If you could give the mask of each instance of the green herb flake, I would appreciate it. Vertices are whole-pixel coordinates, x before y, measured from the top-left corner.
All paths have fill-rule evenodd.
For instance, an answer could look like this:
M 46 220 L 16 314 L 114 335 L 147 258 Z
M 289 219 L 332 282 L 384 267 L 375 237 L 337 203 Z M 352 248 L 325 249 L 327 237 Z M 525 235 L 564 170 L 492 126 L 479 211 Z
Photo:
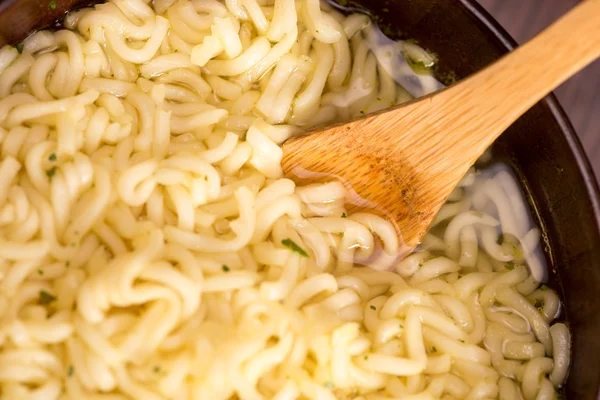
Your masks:
M 49 161 L 53 162 L 57 160 L 57 157 L 55 153 L 53 153 L 49 156 L 48 160 L 49 158 Z
M 505 264 L 505 268 L 508 270 L 513 270 L 515 266 L 515 264 L 513 262 L 509 262 Z
M 53 295 L 49 293 L 42 289 L 39 293 L 39 303 L 43 305 L 47 305 L 55 301 L 56 301 L 56 297 Z
M 328 382 L 325 382 L 323 386 L 326 388 L 334 388 L 334 384 L 330 381 L 326 381 Z
M 68 377 L 72 377 L 74 373 L 74 368 L 72 365 L 68 367 L 67 374 Z
M 157 374 L 160 373 L 161 369 L 162 368 L 158 365 L 155 365 L 153 368 L 153 372 Z
M 308 258 L 308 253 L 294 242 L 290 239 L 285 239 L 280 243 L 284 246 L 303 257 Z
M 541 301 L 537 300 L 536 301 L 533 306 L 539 310 L 543 309 L 543 303 Z
M 541 291 L 547 291 L 548 289 L 549 288 L 545 285 L 542 285 L 540 288 Z
M 459 339 L 459 342 L 464 343 L 465 343 L 465 341 L 461 339 Z
M 342 212 L 341 218 L 347 218 L 347 214 L 344 212 L 343 214 Z
M 376 307 L 374 305 L 370 305 L 370 309 L 372 310 L 376 310 Z
M 24 48 L 24 44 L 22 43 L 20 43 L 15 46 L 19 53 L 22 53 Z
M 399 324 L 399 326 L 401 329 L 405 329 L 404 328 L 403 324 Z
M 484 217 L 484 213 L 480 211 L 473 211 L 471 212 L 475 217 L 482 218 Z
M 383 12 L 387 13 L 388 11 L 389 13 L 389 9 L 387 8 L 383 8 Z
M 222 265 L 222 270 L 225 272 L 229 272 L 230 270 L 230 268 L 226 265 Z
M 368 355 L 365 355 L 364 358 L 365 362 L 366 361 L 369 359 Z
M 44 275 L 44 271 L 40 269 L 37 269 L 37 273 L 41 276 Z
M 207 181 L 208 181 L 208 177 L 206 176 L 204 176 L 204 180 Z
M 48 4 L 48 8 L 54 10 L 56 9 L 57 5 L 56 1 L 54 0 L 53 0 Z
M 365 113 L 364 109 L 363 111 L 362 109 L 360 112 L 361 115 L 364 115 Z
M 431 350 L 432 353 L 436 353 L 437 351 L 436 347 L 432 347 Z
M 47 178 L 48 177 L 50 179 L 55 175 L 56 171 L 56 167 L 53 167 L 46 171 Z

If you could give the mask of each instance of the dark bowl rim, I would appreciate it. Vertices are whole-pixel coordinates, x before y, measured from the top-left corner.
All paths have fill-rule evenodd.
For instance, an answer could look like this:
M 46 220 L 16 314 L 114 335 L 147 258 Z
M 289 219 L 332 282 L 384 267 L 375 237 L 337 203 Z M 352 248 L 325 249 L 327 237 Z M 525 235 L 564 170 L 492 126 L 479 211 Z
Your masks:
M 588 158 L 573 126 L 566 113 L 558 101 L 554 93 L 551 93 L 539 102 L 546 105 L 548 109 L 566 140 L 569 150 L 572 154 L 582 179 L 594 218 L 589 223 L 595 225 L 595 230 L 600 233 L 600 188 Z M 491 15 L 486 9 L 475 0 L 458 0 L 458 3 L 489 32 L 497 39 L 499 43 L 507 52 L 512 50 L 518 46 L 518 44 L 499 23 Z M 595 398 L 600 399 L 600 385 L 596 389 Z
M 600 233 L 600 187 L 581 142 L 569 118 L 557 99 L 554 93 L 551 93 L 544 98 L 539 102 L 546 105 L 548 109 L 566 140 L 569 150 L 573 156 L 579 172 L 585 186 L 586 193 L 593 215 L 593 221 L 588 222 L 595 225 L 595 231 Z M 458 3 L 476 20 L 483 25 L 483 28 L 492 34 L 507 52 L 512 50 L 519 45 L 506 30 L 491 15 L 484 7 L 475 0 L 458 0 Z M 596 389 L 593 395 L 595 399 L 600 400 L 600 384 Z M 597 245 L 597 243 L 593 243 L 592 246 Z
M 546 104 L 567 141 L 570 151 L 573 155 L 577 164 L 577 167 L 583 179 L 590 204 L 594 215 L 594 220 L 596 229 L 600 234 L 600 188 L 588 158 L 569 118 L 557 99 L 554 93 L 551 93 L 539 102 Z M 495 37 L 508 52 L 518 47 L 518 44 L 512 37 L 477 0 L 459 0 L 459 3 Z

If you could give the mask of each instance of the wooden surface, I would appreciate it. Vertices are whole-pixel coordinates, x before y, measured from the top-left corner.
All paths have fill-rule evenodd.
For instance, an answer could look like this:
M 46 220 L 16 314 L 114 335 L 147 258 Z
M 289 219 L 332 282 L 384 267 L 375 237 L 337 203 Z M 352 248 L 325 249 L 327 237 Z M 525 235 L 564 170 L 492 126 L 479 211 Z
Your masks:
M 598 182 L 600 177 L 600 59 L 592 64 L 558 88 L 555 92 L 561 104 L 566 111 L 577 132 L 595 172 Z M 580 0 L 478 0 L 519 43 L 525 42 L 577 4 L 581 2 Z M 572 44 L 577 47 L 577 42 Z

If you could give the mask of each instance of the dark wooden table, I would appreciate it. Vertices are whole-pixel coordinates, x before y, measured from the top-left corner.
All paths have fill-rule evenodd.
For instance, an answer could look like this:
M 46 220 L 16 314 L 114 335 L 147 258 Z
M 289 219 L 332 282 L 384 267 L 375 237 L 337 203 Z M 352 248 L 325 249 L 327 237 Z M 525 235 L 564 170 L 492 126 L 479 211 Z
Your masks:
M 576 130 L 594 170 L 598 181 L 600 177 L 600 59 L 592 64 L 558 88 L 555 92 L 561 104 L 566 111 Z M 539 32 L 582 0 L 478 0 L 519 43 L 524 42 Z

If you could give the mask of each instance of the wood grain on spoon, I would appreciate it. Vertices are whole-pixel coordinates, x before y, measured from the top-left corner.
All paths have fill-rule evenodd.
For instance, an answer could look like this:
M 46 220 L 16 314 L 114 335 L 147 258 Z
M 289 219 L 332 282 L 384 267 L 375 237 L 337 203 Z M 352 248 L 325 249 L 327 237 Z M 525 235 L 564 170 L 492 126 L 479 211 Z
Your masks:
M 482 153 L 509 126 L 520 116 L 562 82 L 600 56 L 600 0 L 586 0 L 533 39 L 483 70 L 461 82 L 435 94 L 377 113 L 315 131 L 308 135 L 292 138 L 284 144 L 283 168 L 287 176 L 302 184 L 334 178 L 340 179 L 355 195 L 348 199 L 350 210 L 369 209 L 388 218 L 395 223 L 399 236 L 406 250 L 414 248 L 425 234 L 433 219 L 455 186 Z

